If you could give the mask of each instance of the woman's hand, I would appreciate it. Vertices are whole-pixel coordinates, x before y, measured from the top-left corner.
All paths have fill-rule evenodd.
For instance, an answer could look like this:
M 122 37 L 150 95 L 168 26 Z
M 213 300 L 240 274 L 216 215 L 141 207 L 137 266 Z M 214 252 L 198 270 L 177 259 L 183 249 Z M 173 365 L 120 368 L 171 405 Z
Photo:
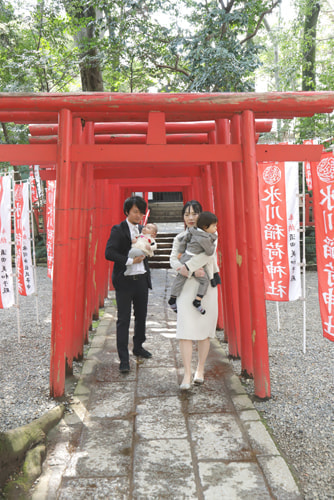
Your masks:
M 205 276 L 205 272 L 203 268 L 201 268 L 197 269 L 194 273 L 195 277 L 200 278 Z

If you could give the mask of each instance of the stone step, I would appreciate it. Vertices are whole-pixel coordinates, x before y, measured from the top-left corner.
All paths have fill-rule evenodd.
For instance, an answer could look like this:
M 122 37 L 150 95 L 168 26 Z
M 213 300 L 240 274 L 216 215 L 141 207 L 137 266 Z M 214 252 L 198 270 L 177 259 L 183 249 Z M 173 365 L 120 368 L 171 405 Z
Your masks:
M 159 256 L 159 257 L 163 255 L 168 255 L 169 257 L 171 250 L 170 248 L 165 249 L 167 248 L 163 249 L 159 250 L 159 249 L 154 252 L 154 256 L 156 257 Z
M 150 269 L 169 269 L 170 267 L 169 261 L 163 262 L 158 262 L 150 261 L 149 265 L 150 267 Z
M 155 255 L 154 256 L 149 258 L 149 262 L 154 261 L 164 261 L 169 260 L 170 254 L 171 253 L 163 253 L 165 254 Z
M 161 240 L 157 238 L 156 241 L 159 249 L 160 248 L 171 248 L 173 243 L 173 239 L 171 238 L 172 239 Z
M 178 222 L 182 221 L 182 215 L 181 215 L 183 204 L 182 202 L 156 202 L 152 203 L 149 202 L 150 215 L 148 221 L 151 222 L 155 222 L 159 225 L 159 222 Z

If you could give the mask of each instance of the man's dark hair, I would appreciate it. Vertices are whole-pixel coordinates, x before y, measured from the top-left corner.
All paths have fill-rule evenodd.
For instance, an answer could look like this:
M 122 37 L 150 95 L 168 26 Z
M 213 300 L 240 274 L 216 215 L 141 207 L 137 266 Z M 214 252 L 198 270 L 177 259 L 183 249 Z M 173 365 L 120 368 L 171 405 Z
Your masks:
M 142 214 L 145 214 L 147 206 L 146 202 L 142 197 L 138 196 L 131 196 L 124 201 L 123 210 L 125 215 L 128 215 L 129 212 L 134 205 L 139 209 Z
M 185 213 L 188 208 L 193 208 L 193 211 L 198 214 L 200 214 L 202 211 L 202 207 L 200 203 L 196 200 L 191 200 L 187 202 L 186 203 L 183 207 L 182 211 L 182 215 L 183 217 Z
M 211 224 L 217 223 L 218 220 L 216 215 L 215 214 L 208 211 L 205 211 L 200 213 L 197 220 L 197 227 L 204 230 L 208 228 Z

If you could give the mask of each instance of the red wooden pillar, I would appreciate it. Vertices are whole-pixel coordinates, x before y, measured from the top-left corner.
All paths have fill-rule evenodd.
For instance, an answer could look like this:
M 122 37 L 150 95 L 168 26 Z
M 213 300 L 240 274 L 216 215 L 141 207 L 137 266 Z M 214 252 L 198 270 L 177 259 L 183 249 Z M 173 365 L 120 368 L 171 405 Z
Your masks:
M 255 134 L 255 129 L 254 116 L 252 111 L 248 110 L 242 113 L 242 120 L 241 124 L 243 149 L 244 173 L 245 212 L 248 247 L 249 278 L 251 311 L 253 352 L 254 382 L 255 395 L 261 398 L 266 398 L 270 397 L 270 381 L 268 352 L 267 329 L 263 267 L 263 263 L 260 224 L 260 216 L 257 172 L 256 163 Z
M 192 199 L 193 195 L 192 190 L 190 186 L 184 186 L 182 191 L 183 203 L 184 204 Z
M 122 188 L 123 196 L 122 201 L 124 202 L 127 198 L 132 196 L 133 194 L 133 192 L 131 188 Z
M 231 162 L 223 162 L 218 165 L 219 191 L 222 198 L 221 203 L 222 208 L 223 236 L 222 241 L 224 248 L 223 257 L 225 260 L 224 270 L 226 301 L 225 318 L 229 317 L 228 324 L 229 329 L 227 333 L 228 336 L 229 350 L 230 355 L 236 358 L 240 356 L 240 332 L 239 309 L 238 284 L 236 260 L 235 219 L 234 206 L 232 165 Z M 216 122 L 217 132 L 217 143 L 224 144 L 230 143 L 230 126 L 228 120 L 223 119 Z
M 57 183 L 55 215 L 54 258 L 53 290 L 52 311 L 51 344 L 50 377 L 50 393 L 52 397 L 59 397 L 64 394 L 65 382 L 66 336 L 70 334 L 67 323 L 68 311 L 67 291 L 71 280 L 71 270 L 68 266 L 69 226 L 70 193 L 71 179 L 70 149 L 72 138 L 72 113 L 67 109 L 62 109 L 59 114 L 59 124 L 56 177 Z
M 93 260 L 94 266 L 94 282 L 95 286 L 94 301 L 94 312 L 98 319 L 99 315 L 99 310 L 104 304 L 104 300 L 101 296 L 101 267 L 103 260 L 101 263 L 101 252 L 102 244 L 101 246 L 102 230 L 102 203 L 103 189 L 102 191 L 103 184 L 103 180 L 95 180 L 95 221 L 94 225 L 95 243 L 94 256 Z
M 107 231 L 107 239 L 110 235 L 111 227 L 116 224 L 119 224 L 124 217 L 123 212 L 123 205 L 125 199 L 121 198 L 122 194 L 119 185 L 111 182 L 110 181 L 108 189 L 109 197 L 108 204 L 110 208 L 110 216 L 108 219 L 109 227 Z M 109 262 L 109 289 L 114 290 L 112 283 L 112 279 L 111 279 L 113 267 L 113 262 Z
M 205 210 L 209 211 L 214 212 L 213 196 L 212 185 L 212 178 L 210 165 L 206 165 L 201 167 L 201 177 L 200 181 L 202 188 L 202 192 L 203 206 Z
M 91 227 L 90 231 L 92 240 L 92 252 L 89 256 L 90 258 L 90 263 L 92 270 L 92 276 L 91 299 L 91 306 L 92 318 L 96 321 L 99 317 L 98 292 L 97 263 L 98 245 L 99 243 L 98 238 L 99 234 L 98 227 L 99 227 L 98 200 L 100 195 L 99 190 L 99 183 L 94 180 L 94 189 L 90 190 L 91 202 Z
M 109 283 L 109 264 L 105 257 L 105 248 L 109 237 L 110 225 L 110 216 L 111 208 L 109 205 L 109 184 L 108 180 L 104 180 L 103 185 L 103 229 L 102 242 L 101 259 L 104 265 L 103 268 L 103 284 L 104 282 L 103 290 L 104 298 L 108 297 Z
M 211 166 L 211 170 L 213 193 L 213 210 L 218 218 L 218 233 L 220 237 L 218 239 L 218 265 L 222 282 L 222 283 L 218 288 L 218 315 L 217 328 L 223 330 L 226 326 L 224 314 L 224 311 L 226 307 L 225 291 L 224 272 L 223 246 L 222 242 L 223 234 L 223 225 L 222 214 L 221 199 L 219 187 L 218 169 L 218 165 L 216 162 L 212 162 Z M 212 144 L 216 143 L 216 131 L 209 131 L 209 143 Z M 227 334 L 225 331 L 225 339 L 227 342 Z
M 192 180 L 193 199 L 194 199 L 200 202 L 203 207 L 203 199 L 201 186 L 198 177 L 193 177 Z
M 246 234 L 243 179 L 244 171 L 242 162 L 233 162 L 233 176 L 234 194 L 236 229 L 236 254 L 238 281 L 238 285 L 240 313 L 240 336 L 241 372 L 243 376 L 253 377 L 253 362 L 251 332 L 251 313 L 248 274 L 247 235 Z M 241 144 L 241 119 L 240 115 L 234 115 L 231 122 L 231 142 L 234 144 Z
M 85 322 L 85 326 L 84 331 L 86 343 L 88 340 L 88 331 L 91 325 L 92 320 L 93 308 L 93 258 L 94 246 L 93 237 L 94 215 L 94 188 L 93 165 L 90 163 L 85 163 L 85 174 L 86 172 L 85 180 L 87 188 L 85 202 L 87 211 L 85 232 L 87 236 L 87 241 L 86 254 L 87 258 L 86 263 L 86 287 Z M 94 122 L 85 122 L 85 144 L 94 144 Z
M 203 186 L 203 194 L 205 202 L 204 203 L 205 208 L 204 209 L 215 213 L 213 193 L 213 185 L 211 167 L 210 165 L 202 167 L 203 176 L 202 174 Z M 222 330 L 224 327 L 223 306 L 222 287 L 220 284 L 217 288 L 218 310 L 217 329 Z M 217 248 L 217 254 L 218 266 L 219 264 L 219 257 L 220 253 Z
M 99 270 L 99 307 L 104 307 L 104 300 L 107 295 L 106 280 L 107 263 L 104 256 L 106 243 L 108 236 L 106 238 L 106 229 L 105 225 L 106 211 L 105 201 L 106 187 L 106 182 L 104 179 L 101 183 L 101 198 L 100 209 L 101 215 L 100 236 L 100 240 L 98 260 Z
M 143 192 L 143 197 L 145 200 L 148 205 L 148 192 Z
M 82 211 L 81 195 L 82 189 L 82 162 L 72 163 L 71 164 L 71 206 L 69 250 L 69 267 L 71 274 L 71 292 L 67 290 L 67 298 L 71 313 L 69 320 L 69 330 L 73 335 L 68 336 L 67 359 L 67 372 L 72 373 L 73 363 L 73 359 L 81 359 L 83 354 L 83 340 L 82 331 L 84 315 L 82 295 L 84 292 L 84 281 L 82 275 L 86 272 L 82 266 L 82 241 L 80 227 L 80 220 L 83 216 Z M 82 143 L 82 127 L 80 118 L 73 119 L 73 143 L 78 144 Z

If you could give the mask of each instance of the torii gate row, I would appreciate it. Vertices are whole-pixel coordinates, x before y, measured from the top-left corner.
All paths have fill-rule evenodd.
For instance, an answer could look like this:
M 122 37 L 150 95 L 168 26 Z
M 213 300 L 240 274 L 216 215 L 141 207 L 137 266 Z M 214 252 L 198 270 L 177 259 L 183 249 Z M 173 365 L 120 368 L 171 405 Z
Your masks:
M 143 172 L 143 164 L 140 165 L 141 180 L 129 179 L 130 172 L 134 171 L 133 164 L 129 164 L 127 169 L 120 169 L 120 177 L 127 178 L 125 183 L 129 186 L 134 185 L 134 190 L 147 190 L 182 191 L 186 195 L 186 189 L 191 187 L 192 183 L 195 182 L 196 175 L 206 178 L 202 168 L 196 173 L 193 166 L 191 168 L 191 178 L 187 179 L 179 176 L 183 175 L 184 164 L 176 170 L 174 165 L 170 163 L 167 170 L 167 165 L 152 168 L 146 167 Z M 148 132 L 148 124 L 127 124 L 107 123 L 107 124 L 94 124 L 95 139 L 95 143 L 99 136 L 95 134 L 97 130 L 101 131 L 110 130 L 120 132 L 124 124 L 126 129 L 134 132 L 143 131 Z M 176 131 L 181 132 L 193 130 L 197 131 L 207 130 L 212 132 L 215 126 L 215 122 L 186 123 L 166 124 L 166 130 L 174 131 L 176 126 Z M 94 168 L 94 178 L 112 178 L 112 182 L 120 187 L 122 183 L 113 168 L 99 169 L 98 173 Z M 53 125 L 45 126 L 30 126 L 30 132 L 33 134 L 40 134 L 53 133 L 58 131 L 58 127 Z M 212 192 L 212 183 L 208 182 L 204 192 L 209 209 L 213 211 L 213 201 L 208 194 Z M 184 135 L 178 134 L 176 142 L 183 143 L 193 143 L 193 137 L 200 134 Z M 256 127 L 258 131 L 270 131 L 272 125 L 271 121 L 256 122 Z M 218 327 L 223 328 L 223 314 L 222 299 L 219 295 L 219 308 Z M 33 137 L 35 143 L 46 142 L 55 142 L 56 137 L 50 140 L 44 136 Z M 169 176 L 159 180 L 156 189 L 154 186 L 154 181 L 153 177 L 158 175 L 157 168 L 161 169 L 160 176 Z M 40 174 L 43 179 L 50 179 L 55 178 L 55 172 L 48 170 L 47 175 Z M 133 134 L 126 137 L 127 142 L 136 142 L 137 136 Z M 208 142 L 209 138 L 207 133 L 203 139 L 203 132 L 200 139 L 195 142 Z M 145 187 L 145 177 L 150 177 L 150 185 Z M 146 134 L 139 137 L 147 140 Z M 173 184 L 171 185 L 170 176 L 173 176 Z M 171 136 L 166 136 L 168 142 Z M 196 197 L 201 200 L 199 193 Z M 107 167 L 114 166 L 110 163 Z M 167 126 L 171 124 L 173 128 Z M 118 140 L 119 136 L 114 138 Z M 124 139 L 120 142 L 124 143 Z M 176 177 L 178 177 L 176 184 Z
M 223 279 L 224 327 L 231 355 L 241 355 L 243 369 L 254 376 L 255 394 L 262 399 L 270 396 L 270 385 L 267 334 L 256 162 L 269 160 L 318 161 L 323 147 L 287 145 L 283 146 L 256 145 L 255 119 L 287 118 L 332 112 L 334 105 L 334 92 L 305 93 L 231 94 L 111 94 L 107 93 L 63 94 L 0 94 L 0 119 L 4 121 L 29 120 L 24 123 L 56 123 L 58 114 L 58 143 L 42 145 L 0 145 L 0 157 L 2 161 L 42 164 L 56 163 L 57 185 L 50 380 L 51 394 L 56 397 L 63 395 L 66 364 L 70 367 L 73 359 L 82 355 L 82 343 L 86 338 L 91 319 L 107 292 L 107 266 L 104 260 L 104 249 L 111 225 L 121 220 L 121 205 L 124 197 L 131 193 L 131 189 L 105 180 L 94 180 L 93 164 L 97 162 L 112 170 L 115 163 L 126 165 L 140 161 L 154 166 L 172 161 L 181 171 L 183 164 L 206 164 L 211 175 L 214 210 L 218 214 L 220 240 L 221 270 Z M 147 144 L 94 144 L 94 122 L 130 122 L 148 122 Z M 209 144 L 166 144 L 166 123 L 171 122 L 194 122 L 215 120 L 215 130 L 209 131 Z M 209 209 L 204 193 L 209 191 L 208 184 L 195 177 L 191 185 L 183 188 L 184 199 L 197 198 Z M 131 176 L 141 178 L 140 172 L 131 171 Z
M 156 169 L 159 168 L 163 171 L 159 174 L 164 176 L 167 169 L 165 167 L 161 169 L 161 164 L 157 167 L 146 167 L 146 169 L 150 169 L 150 171 L 146 170 L 143 173 L 143 164 L 141 163 L 141 169 L 139 172 L 141 179 L 131 179 L 127 176 L 132 175 L 138 175 L 138 169 L 136 171 L 136 164 L 130 164 L 125 168 L 119 168 L 118 178 L 115 170 L 114 163 L 110 163 L 107 168 L 100 168 L 98 172 L 98 177 L 96 175 L 97 171 L 94 168 L 94 178 L 105 178 L 107 177 L 112 178 L 112 182 L 120 187 L 123 185 L 134 186 L 133 190 L 162 190 L 181 190 L 185 193 L 186 185 L 189 188 L 194 188 L 196 179 L 196 175 L 194 171 L 194 166 L 191 167 L 192 171 L 191 173 L 192 177 L 187 179 L 180 176 L 184 174 L 184 164 L 182 164 L 182 169 L 178 168 L 178 171 L 175 171 L 173 177 L 175 183 L 175 177 L 179 176 L 177 186 L 171 186 L 171 182 L 170 178 L 171 174 L 169 166 L 168 173 L 168 178 L 157 180 L 153 177 L 157 175 Z M 206 193 L 206 206 L 212 211 L 214 204 L 208 193 L 212 193 L 212 182 L 208 181 L 205 185 L 207 186 L 202 195 L 198 192 L 195 198 L 202 200 Z M 149 123 L 155 122 L 155 126 L 163 124 L 162 117 L 157 114 L 149 115 Z M 219 313 L 218 326 L 223 327 L 222 297 L 219 297 Z M 234 352 L 232 348 L 229 350 L 233 352 L 235 356 L 238 356 L 240 351 L 240 345 L 238 351 L 237 344 L 237 339 L 234 342 Z M 183 139 L 184 143 L 192 142 L 190 136 L 183 135 Z M 253 370 L 250 359 L 248 370 L 244 369 L 244 370 L 251 374 Z M 150 177 L 150 183 L 148 187 L 146 187 L 147 182 L 142 177 Z M 162 134 L 156 138 L 160 142 L 165 142 Z M 232 336 L 235 336 L 233 329 L 230 333 L 230 343 L 232 346 Z M 36 127 L 33 133 L 41 133 L 40 127 Z M 198 174 L 202 175 L 202 179 L 206 179 L 206 175 L 203 175 L 203 171 L 199 171 Z M 54 131 L 54 127 L 48 127 L 49 131 Z M 264 125 L 268 131 L 269 130 L 268 123 Z M 107 128 L 108 124 L 102 124 L 102 127 Z M 231 310 L 230 314 L 235 314 L 235 311 Z M 38 143 L 40 136 L 36 138 Z M 120 179 L 126 178 L 125 182 Z M 243 358 L 247 359 L 246 354 Z M 248 366 L 246 362 L 244 366 Z M 147 140 L 150 140 L 149 135 Z M 48 172 L 49 176 L 50 179 L 50 172 Z M 222 255 L 221 250 L 219 255 Z M 95 141 L 97 136 L 95 134 Z M 236 322 L 233 320 L 232 324 Z M 95 123 L 94 132 L 96 127 Z M 148 129 L 148 123 L 146 128 Z M 212 127 L 210 127 L 212 132 Z M 194 198 L 194 196 L 189 197 Z

